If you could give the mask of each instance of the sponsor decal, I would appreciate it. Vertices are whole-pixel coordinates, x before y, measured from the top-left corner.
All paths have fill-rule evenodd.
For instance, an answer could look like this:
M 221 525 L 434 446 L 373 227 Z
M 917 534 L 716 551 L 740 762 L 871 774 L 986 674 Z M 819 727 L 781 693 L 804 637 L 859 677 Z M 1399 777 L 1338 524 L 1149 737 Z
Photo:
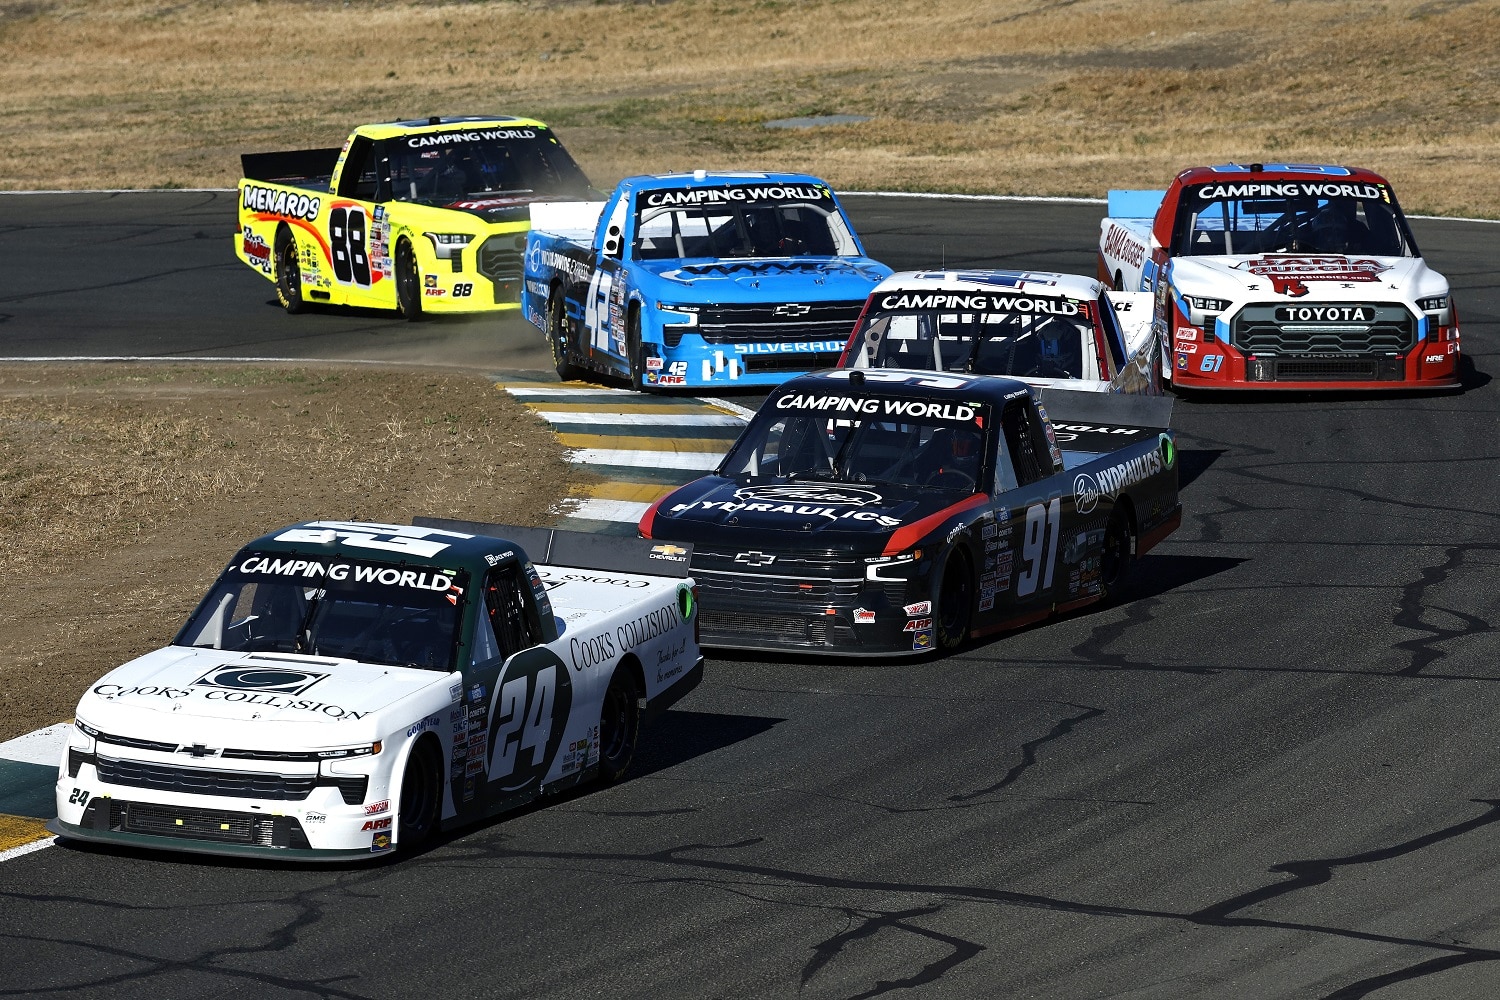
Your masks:
M 213 668 L 193 682 L 193 686 L 202 686 L 225 689 L 257 691 L 291 695 L 301 694 L 329 675 L 325 673 L 308 671 L 294 668 L 269 668 L 241 665 L 230 665 Z
M 317 544 L 331 544 L 339 540 L 350 547 L 394 552 L 431 558 L 450 546 L 450 542 L 434 540 L 434 536 L 465 540 L 475 537 L 469 534 L 416 526 L 334 521 L 315 521 L 283 532 L 276 536 L 277 541 Z
M 1098 483 L 1093 476 L 1086 472 L 1076 474 L 1073 486 L 1076 502 L 1076 509 L 1079 514 L 1087 514 L 1093 511 L 1097 505 L 1100 491 Z
M 253 184 L 245 184 L 242 194 L 242 207 L 263 214 L 289 218 L 296 218 L 312 221 L 319 213 L 322 199 L 293 191 L 272 189 Z
M 406 570 L 390 567 L 336 563 L 325 563 L 314 560 L 283 558 L 256 555 L 248 558 L 233 568 L 242 574 L 260 574 L 312 578 L 322 577 L 337 582 L 352 580 L 359 583 L 371 583 L 424 590 L 443 591 L 454 589 L 453 576 L 447 572 Z
M 878 304 L 879 309 L 891 311 L 951 311 L 1017 313 L 1058 316 L 1077 316 L 1081 310 L 1078 302 L 1064 298 L 1010 295 L 973 292 L 923 292 L 894 290 L 883 295 Z
M 1105 256 L 1119 259 L 1135 267 L 1140 267 L 1143 261 L 1146 247 L 1127 230 L 1111 221 L 1103 242 L 1102 252 Z
M 1176 349 L 1180 355 L 1192 355 L 1197 353 L 1199 345 L 1196 343 L 1177 343 Z
M 362 832 L 366 831 L 385 830 L 391 829 L 392 817 L 386 817 L 384 818 L 365 821 L 361 829 Z
M 648 371 L 659 371 L 663 369 L 664 365 L 664 359 L 656 356 L 652 356 L 645 359 L 645 366 Z
M 439 727 L 441 721 L 438 716 L 433 716 L 425 719 L 420 720 L 407 729 L 406 736 L 410 738 L 430 729 L 435 730 Z
M 1177 326 L 1175 332 L 1175 336 L 1178 341 L 1197 341 L 1201 331 L 1197 327 L 1191 326 Z
M 424 276 L 424 286 L 429 289 L 438 287 L 438 279 L 436 274 L 428 274 Z
M 469 697 L 472 702 L 478 702 L 485 698 L 486 690 L 484 685 L 480 683 L 475 683 L 469 690 Z
M 1446 360 L 1446 355 L 1440 354 L 1436 355 L 1428 355 L 1424 356 L 1424 361 L 1428 363 L 1439 363 Z
M 778 503 L 815 503 L 860 506 L 882 503 L 882 495 L 870 489 L 852 486 L 846 487 L 842 486 L 782 484 L 746 487 L 735 490 L 735 499 L 743 502 L 758 501 Z
M 760 567 L 773 563 L 777 557 L 773 554 L 767 554 L 758 551 L 743 552 L 736 554 L 735 563 L 755 567 Z
M 247 225 L 242 232 L 242 253 L 261 270 L 267 274 L 271 273 L 271 251 L 269 245 Z
M 933 648 L 934 639 L 933 632 L 929 629 L 928 631 L 913 633 L 912 646 L 912 650 L 920 650 Z
M 989 595 L 981 597 L 978 606 L 978 610 L 982 612 L 992 610 L 995 600 L 994 594 L 990 593 Z
M 321 812 L 311 811 L 303 814 L 303 822 L 306 824 L 320 824 L 326 822 L 327 818 L 326 814 Z
M 658 377 L 658 383 L 664 385 L 686 385 L 686 380 L 685 376 L 677 375 L 662 375 Z
M 841 352 L 845 346 L 846 341 L 813 341 L 809 342 L 735 344 L 734 349 L 737 353 L 754 355 L 800 353 L 826 353 Z
M 908 621 L 903 628 L 903 632 L 912 632 L 927 631 L 932 628 L 932 618 L 924 618 Z
M 687 554 L 687 549 L 669 543 L 653 546 L 648 554 L 650 558 L 672 561 L 681 561 Z
M 531 128 L 507 128 L 470 131 L 454 131 L 414 135 L 407 137 L 405 143 L 409 148 L 418 149 L 429 147 L 439 147 L 459 143 L 475 143 L 501 140 L 534 139 L 538 137 L 538 131 Z
M 855 608 L 853 611 L 853 619 L 856 624 L 869 624 L 874 623 L 876 616 L 874 611 L 863 608 Z
M 1099 492 L 1108 495 L 1116 495 L 1126 487 L 1142 481 L 1151 475 L 1161 471 L 1163 467 L 1163 457 L 1158 451 L 1152 451 L 1101 470 L 1095 474 Z M 1080 506 L 1080 513 L 1085 513 Z
M 1271 280 L 1275 293 L 1298 297 L 1309 293 L 1304 283 L 1309 281 L 1376 282 L 1390 266 L 1374 259 L 1354 259 L 1340 255 L 1275 255 L 1253 258 L 1235 263 L 1233 267 Z
M 1186 370 L 1189 365 L 1189 354 L 1185 352 L 1178 352 L 1176 356 L 1176 368 Z
M 972 423 L 977 415 L 976 407 L 969 404 L 907 399 L 884 399 L 866 396 L 823 395 L 798 393 L 789 393 L 776 399 L 775 408 L 779 410 L 803 410 L 821 413 L 848 413 L 869 416 L 894 417 L 919 420 Z
M 1226 183 L 1204 185 L 1198 189 L 1197 195 L 1200 200 L 1245 199 L 1276 197 L 1383 199 L 1384 191 L 1380 185 L 1313 181 L 1284 181 L 1274 182 Z
M 570 582 L 606 585 L 629 589 L 642 589 L 650 586 L 650 582 L 646 580 L 600 575 L 590 573 L 572 572 L 559 574 L 551 571 L 539 571 L 541 578 L 548 587 L 553 587 Z
M 381 800 L 365 806 L 364 810 L 365 816 L 371 816 L 390 811 L 391 805 L 390 800 Z
M 383 832 L 377 832 L 372 835 L 371 852 L 376 853 L 387 851 L 391 849 L 392 843 L 389 833 Z
M 908 617 L 930 615 L 932 605 L 930 600 L 915 603 L 905 606 L 903 610 Z
M 637 209 L 650 208 L 761 202 L 832 202 L 832 192 L 824 186 L 811 184 L 769 184 L 765 185 L 744 185 L 651 190 L 637 194 Z

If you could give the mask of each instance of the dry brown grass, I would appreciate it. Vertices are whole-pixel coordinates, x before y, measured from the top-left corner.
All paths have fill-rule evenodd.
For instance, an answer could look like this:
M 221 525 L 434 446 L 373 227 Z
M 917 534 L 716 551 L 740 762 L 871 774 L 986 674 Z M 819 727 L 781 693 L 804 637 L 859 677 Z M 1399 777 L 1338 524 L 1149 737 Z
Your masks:
M 809 169 L 844 187 L 1100 196 L 1110 186 L 1161 186 L 1176 170 L 1195 163 L 1267 159 L 1358 163 L 1390 176 L 1410 211 L 1500 217 L 1493 165 L 1500 150 L 1500 14 L 1493 0 L 1055 0 L 723 0 L 445 3 L 0 0 L 0 188 L 230 186 L 240 152 L 337 143 L 355 122 L 433 113 L 531 113 L 551 121 L 598 184 L 635 172 L 688 167 Z M 800 131 L 767 130 L 765 120 L 827 112 L 871 115 L 864 124 Z
M 543 523 L 574 477 L 550 428 L 481 378 L 363 370 L 105 365 L 68 367 L 0 366 L 0 604 L 7 625 L 0 646 L 0 741 L 67 717 L 84 685 L 118 663 L 167 641 L 236 546 L 284 524 L 319 517 L 407 521 L 416 513 L 528 524 Z

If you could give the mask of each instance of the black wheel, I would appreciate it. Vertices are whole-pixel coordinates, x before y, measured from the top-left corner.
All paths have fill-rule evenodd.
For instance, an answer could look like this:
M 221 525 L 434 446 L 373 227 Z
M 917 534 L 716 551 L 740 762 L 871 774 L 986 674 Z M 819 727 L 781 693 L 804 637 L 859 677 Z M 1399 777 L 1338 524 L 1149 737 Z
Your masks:
M 288 314 L 296 314 L 305 311 L 300 274 L 299 254 L 297 244 L 289 229 L 283 227 L 278 229 L 274 246 L 274 258 L 275 284 L 278 300 Z
M 1121 292 L 1125 290 L 1124 286 L 1123 275 L 1121 271 L 1117 269 L 1114 274 L 1113 281 L 1113 291 Z
M 607 784 L 619 781 L 625 774 L 633 758 L 638 740 L 640 716 L 639 696 L 634 679 L 628 668 L 621 666 L 615 670 L 604 698 L 601 713 L 599 734 L 600 746 L 599 780 Z
M 640 314 L 638 309 L 632 309 L 629 315 L 627 337 L 627 361 L 629 366 L 631 386 L 638 391 L 648 391 L 655 388 L 644 381 L 644 361 L 641 343 Z
M 565 302 L 560 290 L 555 290 L 548 300 L 547 313 L 547 337 L 554 366 L 559 378 L 566 381 L 578 378 L 583 372 L 569 360 L 572 338 L 566 315 Z
M 405 320 L 414 322 L 422 319 L 422 293 L 421 278 L 417 264 L 415 253 L 409 241 L 403 240 L 397 246 L 395 258 L 395 276 L 398 309 Z
M 403 850 L 410 850 L 421 845 L 436 830 L 439 821 L 442 798 L 442 778 L 441 763 L 435 743 L 430 739 L 424 739 L 417 744 L 409 757 L 402 780 L 398 810 L 398 845 Z
M 1135 556 L 1135 539 L 1130 524 L 1130 519 L 1124 507 L 1116 505 L 1106 528 L 1101 557 L 1100 574 L 1102 597 L 1107 600 L 1118 600 L 1127 589 Z
M 975 582 L 969 559 L 962 549 L 952 549 L 937 570 L 939 582 L 935 591 L 932 611 L 935 642 L 937 648 L 944 651 L 955 649 L 967 639 L 974 604 Z

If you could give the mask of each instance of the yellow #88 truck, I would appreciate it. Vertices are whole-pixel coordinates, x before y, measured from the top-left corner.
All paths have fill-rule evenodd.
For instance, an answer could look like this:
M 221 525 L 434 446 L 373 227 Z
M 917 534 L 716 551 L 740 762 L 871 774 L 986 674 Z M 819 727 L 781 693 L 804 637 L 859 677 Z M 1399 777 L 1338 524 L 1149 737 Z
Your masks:
M 292 314 L 316 303 L 396 310 L 409 321 L 425 313 L 468 313 L 514 309 L 520 304 L 524 252 L 532 202 L 602 198 L 545 123 L 530 119 L 503 117 L 432 117 L 358 127 L 340 148 L 243 154 L 235 255 L 275 284 L 278 300 Z

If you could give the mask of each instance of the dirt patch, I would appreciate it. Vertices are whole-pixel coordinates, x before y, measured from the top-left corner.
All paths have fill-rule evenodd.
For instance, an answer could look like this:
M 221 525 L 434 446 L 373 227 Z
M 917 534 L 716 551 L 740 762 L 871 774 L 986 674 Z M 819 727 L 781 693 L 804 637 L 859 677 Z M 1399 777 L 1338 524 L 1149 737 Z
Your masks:
M 238 546 L 269 530 L 311 518 L 364 519 L 406 524 L 418 514 L 532 525 L 545 523 L 575 477 L 551 428 L 482 377 L 325 367 L 236 368 L 164 365 L 0 366 L 0 604 L 7 624 L 0 650 L 0 741 L 70 717 L 84 686 L 117 664 L 167 642 Z
M 1110 187 L 1159 187 L 1184 166 L 1233 160 L 1350 163 L 1379 170 L 1393 181 L 1408 212 L 1500 217 L 1492 164 L 1500 157 L 1500 22 L 1492 2 L 1323 0 L 948 0 L 770 0 L 395 2 L 148 0 L 0 0 L 0 189 L 230 186 L 238 179 L 240 153 L 338 144 L 354 124 L 427 114 L 510 113 L 540 116 L 552 124 L 598 186 L 626 174 L 688 168 L 807 170 L 841 187 L 1102 197 Z M 869 116 L 869 122 L 787 132 L 763 127 L 770 120 L 839 114 Z

